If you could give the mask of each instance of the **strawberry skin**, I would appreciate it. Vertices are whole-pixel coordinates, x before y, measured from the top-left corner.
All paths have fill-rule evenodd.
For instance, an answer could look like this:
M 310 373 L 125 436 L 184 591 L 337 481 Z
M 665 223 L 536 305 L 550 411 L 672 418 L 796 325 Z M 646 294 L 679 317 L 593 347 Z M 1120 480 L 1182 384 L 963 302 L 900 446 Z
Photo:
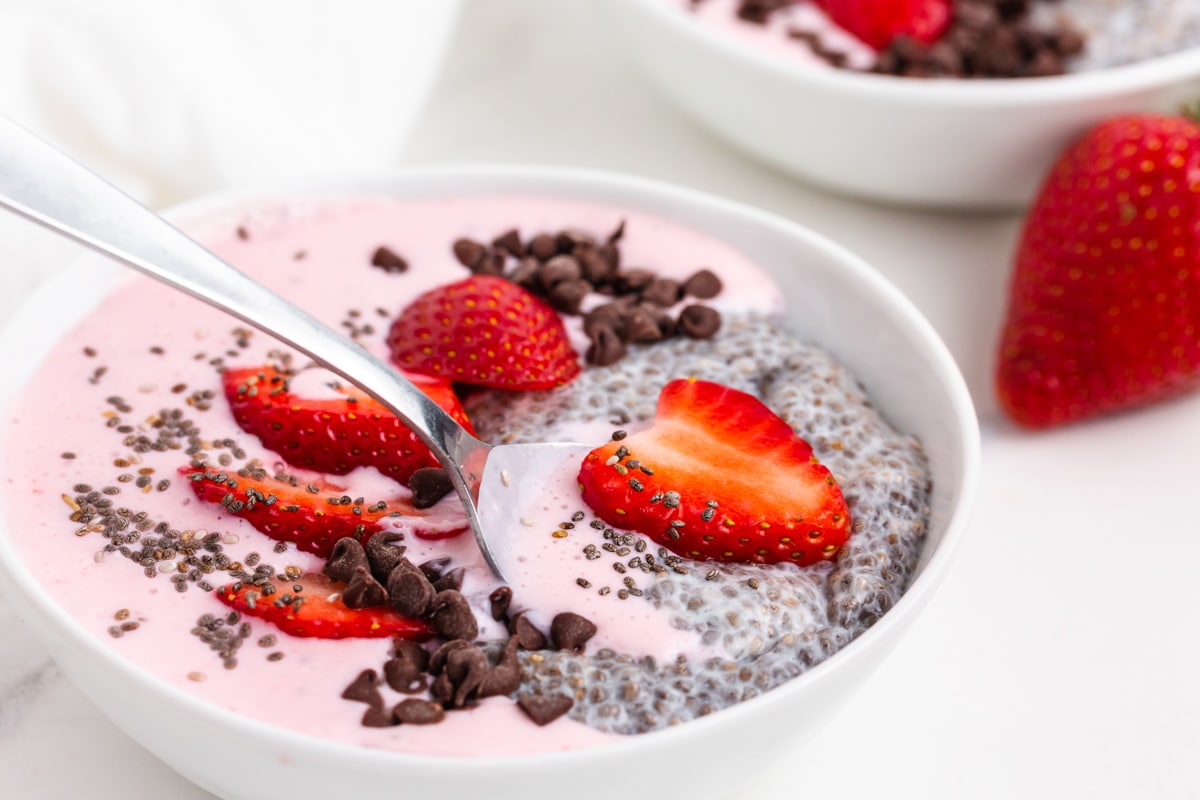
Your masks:
M 811 447 L 772 411 L 752 396 L 719 384 L 685 378 L 666 384 L 660 395 L 652 428 L 608 443 L 588 453 L 578 474 L 583 498 L 598 516 L 615 527 L 641 532 L 675 553 L 697 559 L 764 563 L 791 562 L 803 565 L 834 557 L 848 536 L 850 521 L 847 505 L 829 470 L 816 461 Z
M 374 466 L 386 475 L 406 485 L 413 472 L 420 468 L 439 466 L 435 457 L 410 429 L 383 406 L 354 387 L 338 383 L 336 390 L 340 397 L 319 399 L 298 397 L 288 390 L 292 374 L 270 365 L 227 370 L 223 375 L 224 393 L 239 427 L 254 435 L 291 465 L 328 474 L 341 475 L 363 466 Z M 408 378 L 470 431 L 470 423 L 449 381 L 410 374 Z
M 479 275 L 433 289 L 417 298 L 394 320 L 387 341 L 392 361 L 403 370 L 474 385 L 513 390 L 548 389 L 566 384 L 581 371 L 559 315 L 548 305 L 518 285 L 498 276 Z
M 294 478 L 270 476 L 261 468 L 247 467 L 237 471 L 214 471 L 189 467 L 181 469 L 195 493 L 201 500 L 222 505 L 228 513 L 246 519 L 258 530 L 275 540 L 294 542 L 299 549 L 328 559 L 336 542 L 343 537 L 352 537 L 365 544 L 380 528 L 383 518 L 402 516 L 409 518 L 412 524 L 406 527 L 421 538 L 438 539 L 458 535 L 467 528 L 458 521 L 430 520 L 430 524 L 424 526 L 421 521 L 426 515 L 407 503 L 395 500 L 367 503 L 314 484 L 303 484 Z
M 271 594 L 264 594 L 264 586 L 237 583 L 216 588 L 215 593 L 219 600 L 244 615 L 260 618 L 273 624 L 285 633 L 293 636 L 328 639 L 389 637 L 420 640 L 430 639 L 434 632 L 425 621 L 403 616 L 385 606 L 356 609 L 349 608 L 337 598 L 330 600 L 345 587 L 320 575 L 313 574 L 272 587 Z
M 837 25 L 877 50 L 883 50 L 893 39 L 903 35 L 929 45 L 939 38 L 948 26 L 952 15 L 951 0 L 815 0 L 817 4 Z
M 1001 407 L 1017 424 L 1040 429 L 1154 402 L 1200 384 L 1200 125 L 1185 118 L 1140 115 L 1116 118 L 1094 128 L 1064 154 L 1051 171 L 1029 213 L 1017 252 L 997 361 L 996 384 Z

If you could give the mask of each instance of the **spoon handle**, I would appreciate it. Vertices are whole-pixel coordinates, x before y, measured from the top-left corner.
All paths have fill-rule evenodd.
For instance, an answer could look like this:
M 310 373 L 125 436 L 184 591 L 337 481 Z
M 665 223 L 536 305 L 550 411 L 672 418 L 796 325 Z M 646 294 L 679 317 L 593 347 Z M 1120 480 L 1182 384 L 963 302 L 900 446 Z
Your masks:
M 478 539 L 481 535 L 473 502 L 488 446 L 468 434 L 456 421 L 392 367 L 212 254 L 185 234 L 93 172 L 0 115 L 0 205 L 208 303 L 285 342 L 357 386 L 393 412 L 419 436 L 449 472 L 468 513 Z

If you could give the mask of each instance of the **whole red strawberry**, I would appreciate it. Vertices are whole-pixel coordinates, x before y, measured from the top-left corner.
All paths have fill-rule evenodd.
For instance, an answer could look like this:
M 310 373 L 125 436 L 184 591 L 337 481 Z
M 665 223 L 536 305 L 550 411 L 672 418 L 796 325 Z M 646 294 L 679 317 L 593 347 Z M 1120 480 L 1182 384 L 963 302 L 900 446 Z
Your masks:
M 372 466 L 406 486 L 413 472 L 421 468 L 439 466 L 435 457 L 408 427 L 386 408 L 354 387 L 337 381 L 325 398 L 302 397 L 291 390 L 294 373 L 268 365 L 228 370 L 222 375 L 224 392 L 237 423 L 291 465 L 338 476 L 362 466 Z M 470 423 L 449 381 L 411 374 L 405 376 L 470 431 Z
M 557 313 L 534 295 L 502 277 L 479 275 L 433 289 L 417 298 L 401 312 L 391 328 L 387 341 L 393 362 L 402 369 L 457 382 L 510 390 L 545 389 L 565 384 L 579 373 L 579 362 Z
M 748 394 L 714 383 L 682 378 L 664 386 L 651 429 L 607 443 L 586 455 L 578 475 L 583 498 L 598 516 L 615 527 L 639 532 L 677 553 L 695 559 L 768 563 L 791 562 L 803 565 L 834 557 L 851 530 L 847 505 L 829 470 L 815 460 L 812 448 L 766 406 Z
M 904 35 L 926 44 L 932 43 L 944 32 L 952 17 L 951 0 L 816 0 L 816 4 L 826 12 L 833 22 L 877 50 L 883 50 L 895 37 Z
M 1140 115 L 1117 118 L 1099 125 L 1068 150 L 1053 168 L 1027 218 L 1017 255 L 998 358 L 997 387 L 1002 408 L 1018 423 L 1032 427 L 1045 427 L 1144 404 L 1184 391 L 1200 383 L 1200 125 L 1186 118 Z

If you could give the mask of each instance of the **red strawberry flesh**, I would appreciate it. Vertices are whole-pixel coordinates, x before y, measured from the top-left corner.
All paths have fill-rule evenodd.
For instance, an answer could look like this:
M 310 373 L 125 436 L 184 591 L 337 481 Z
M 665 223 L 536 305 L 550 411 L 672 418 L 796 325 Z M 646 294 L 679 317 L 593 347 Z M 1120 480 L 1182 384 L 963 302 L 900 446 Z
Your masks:
M 223 375 L 224 392 L 239 427 L 259 437 L 263 444 L 293 466 L 333 475 L 343 475 L 359 467 L 372 466 L 404 485 L 418 468 L 439 466 L 435 457 L 411 430 L 380 404 L 351 385 L 335 383 L 337 397 L 307 398 L 294 395 L 289 384 L 295 375 L 272 366 L 229 369 Z M 449 381 L 418 375 L 406 375 L 426 394 L 470 431 L 470 423 Z
M 847 505 L 829 470 L 815 461 L 811 447 L 766 406 L 748 394 L 714 383 L 689 379 L 673 381 L 663 388 L 652 428 L 599 447 L 585 458 L 578 475 L 584 500 L 600 517 L 613 526 L 642 533 L 676 553 L 697 559 L 768 563 L 787 561 L 804 565 L 833 557 L 847 538 L 850 520 Z
M 275 540 L 294 542 L 298 549 L 328 558 L 336 541 L 344 537 L 352 537 L 364 543 L 383 528 L 382 520 L 392 518 L 389 528 L 401 528 L 422 538 L 437 539 L 459 535 L 467 529 L 461 518 L 444 519 L 414 508 L 406 501 L 395 499 L 367 502 L 362 498 L 352 498 L 321 484 L 303 483 L 291 477 L 268 476 L 261 468 L 248 467 L 237 471 L 211 470 L 188 467 L 181 470 L 199 499 L 223 506 L 227 513 L 246 519 L 258 530 Z
M 433 630 L 425 621 L 403 616 L 385 606 L 351 609 L 341 602 L 339 595 L 343 586 L 320 575 L 306 575 L 301 578 L 272 585 L 268 594 L 263 586 L 240 583 L 219 587 L 214 592 L 220 601 L 243 614 L 265 620 L 290 636 L 330 639 L 357 638 L 397 638 L 423 640 L 433 637 Z
M 817 0 L 817 5 L 824 10 L 833 22 L 875 49 L 882 50 L 898 36 L 906 36 L 924 44 L 931 44 L 939 38 L 950 23 L 952 12 L 950 0 Z

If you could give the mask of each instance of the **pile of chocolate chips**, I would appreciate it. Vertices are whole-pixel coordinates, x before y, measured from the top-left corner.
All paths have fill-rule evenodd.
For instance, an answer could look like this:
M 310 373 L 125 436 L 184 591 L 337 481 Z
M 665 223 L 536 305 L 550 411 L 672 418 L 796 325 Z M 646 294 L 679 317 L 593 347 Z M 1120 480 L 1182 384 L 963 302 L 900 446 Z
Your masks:
M 1003 78 L 1042 77 L 1064 74 L 1066 60 L 1082 52 L 1086 41 L 1080 33 L 1064 24 L 1051 29 L 1035 28 L 1029 22 L 1031 0 L 955 0 L 951 24 L 937 42 L 927 46 L 907 37 L 897 37 L 879 55 L 874 72 L 909 77 Z
M 357 539 L 346 537 L 338 540 L 323 570 L 331 579 L 347 583 L 340 599 L 346 606 L 353 609 L 388 605 L 404 616 L 426 620 L 438 635 L 446 639 L 472 639 L 478 635 L 478 625 L 466 599 L 460 592 L 463 569 L 447 570 L 449 559 L 436 559 L 418 566 L 405 557 L 405 546 L 395 543 L 403 539 L 401 533 L 381 532 L 372 536 L 364 547 Z
M 513 695 L 521 687 L 517 650 L 536 651 L 550 648 L 580 653 L 597 630 L 593 622 L 569 611 L 554 616 L 548 636 L 533 625 L 523 611 L 511 616 L 512 589 L 501 587 L 490 596 L 492 618 L 504 622 L 510 635 L 494 658 L 473 642 L 479 634 L 478 623 L 461 591 L 462 569 L 446 571 L 449 559 L 439 559 L 417 566 L 407 559 L 396 534 L 383 532 L 370 537 L 365 547 L 349 536 L 338 541 L 323 571 L 331 578 L 349 583 L 342 595 L 343 603 L 352 608 L 388 605 L 402 615 L 426 620 L 444 642 L 431 652 L 415 642 L 397 639 L 381 673 L 373 669 L 364 669 L 342 693 L 343 698 L 368 704 L 361 723 L 369 727 L 387 727 L 399 724 L 432 724 L 442 721 L 449 710 L 466 708 L 487 697 Z M 516 703 L 538 726 L 547 724 L 571 709 L 574 700 L 567 695 L 524 692 L 516 695 Z M 429 699 L 410 697 L 388 709 L 379 688 L 384 684 L 401 694 L 429 693 Z
M 703 301 L 716 296 L 722 290 L 721 280 L 710 270 L 700 269 L 683 282 L 664 277 L 647 268 L 622 266 L 620 242 L 625 230 L 623 221 L 612 234 L 602 240 L 584 231 L 569 228 L 555 233 L 540 233 L 525 241 L 515 228 L 495 237 L 490 246 L 466 237 L 452 244 L 456 259 L 474 273 L 503 276 L 541 298 L 562 314 L 584 316 L 584 330 L 591 342 L 585 357 L 589 364 L 604 366 L 617 362 L 626 352 L 629 344 L 649 344 L 679 335 L 707 340 L 721 328 L 720 312 L 699 302 L 685 305 L 674 318 L 668 310 L 688 296 Z M 593 293 L 613 298 L 583 313 L 584 300 Z

